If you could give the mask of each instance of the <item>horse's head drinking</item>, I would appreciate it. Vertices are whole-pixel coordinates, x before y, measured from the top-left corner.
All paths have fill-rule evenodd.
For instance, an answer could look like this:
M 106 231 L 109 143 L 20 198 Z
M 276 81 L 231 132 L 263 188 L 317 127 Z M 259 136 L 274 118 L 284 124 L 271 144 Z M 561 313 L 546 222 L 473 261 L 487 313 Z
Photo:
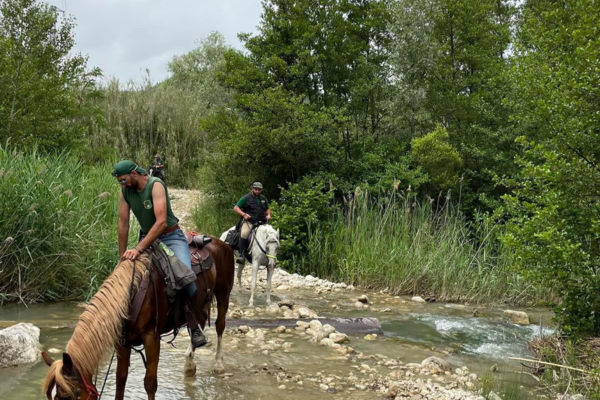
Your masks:
M 45 362 L 50 368 L 48 372 L 44 383 L 43 390 L 48 400 L 84 400 L 88 399 L 93 400 L 97 399 L 97 392 L 94 386 L 84 383 L 85 379 L 78 371 L 68 353 L 63 353 L 62 360 L 54 360 L 43 351 L 42 355 Z M 89 390 L 86 390 L 86 386 L 89 386 Z

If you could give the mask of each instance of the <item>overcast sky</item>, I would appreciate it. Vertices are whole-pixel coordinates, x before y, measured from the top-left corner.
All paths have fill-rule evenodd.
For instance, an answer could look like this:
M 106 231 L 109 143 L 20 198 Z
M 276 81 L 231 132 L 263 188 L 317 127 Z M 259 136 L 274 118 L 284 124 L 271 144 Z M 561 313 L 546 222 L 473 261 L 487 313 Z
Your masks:
M 242 32 L 256 32 L 262 10 L 260 0 L 45 0 L 50 4 L 62 9 L 76 18 L 77 26 L 75 30 L 76 51 L 89 55 L 89 66 L 96 66 L 101 68 L 105 76 L 114 76 L 122 80 L 134 79 L 139 81 L 145 68 L 149 68 L 154 82 L 167 77 L 166 64 L 175 55 L 182 54 L 194 48 L 198 40 L 213 31 L 218 31 L 223 34 L 228 44 L 236 48 L 242 48 L 236 34 Z

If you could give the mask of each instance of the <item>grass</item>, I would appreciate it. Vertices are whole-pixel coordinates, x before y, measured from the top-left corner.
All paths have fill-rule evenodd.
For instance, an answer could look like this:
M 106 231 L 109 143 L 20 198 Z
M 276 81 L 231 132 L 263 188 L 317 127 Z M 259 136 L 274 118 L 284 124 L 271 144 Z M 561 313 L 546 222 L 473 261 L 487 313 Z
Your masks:
M 491 373 L 487 372 L 481 377 L 481 394 L 485 400 L 493 400 L 499 398 L 497 396 L 504 400 L 525 400 L 530 399 L 536 396 L 522 386 L 519 381 L 497 381 Z
M 24 303 L 37 301 L 88 297 L 94 292 L 114 266 L 118 255 L 117 234 L 118 212 L 118 187 L 110 173 L 110 167 L 86 167 L 68 154 L 46 157 L 34 152 L 26 154 L 0 149 L 0 199 L 0 301 L 20 301 Z
M 332 213 L 331 218 L 310 229 L 307 254 L 296 264 L 301 273 L 309 273 L 375 289 L 389 288 L 394 294 L 409 294 L 433 296 L 439 300 L 490 303 L 507 302 L 513 304 L 526 304 L 535 303 L 551 297 L 544 289 L 529 285 L 517 274 L 511 271 L 512 256 L 500 241 L 502 227 L 483 217 L 477 223 L 468 223 L 453 206 L 437 206 L 432 202 L 421 204 L 394 191 L 384 199 L 375 200 L 365 193 L 359 194 L 348 204 L 345 212 L 337 210 Z
M 194 229 L 204 234 L 209 234 L 218 237 L 225 231 L 229 229 L 239 221 L 239 216 L 232 211 L 234 202 L 226 200 L 223 196 L 209 196 L 203 198 L 194 208 L 192 212 L 192 220 L 194 225 Z

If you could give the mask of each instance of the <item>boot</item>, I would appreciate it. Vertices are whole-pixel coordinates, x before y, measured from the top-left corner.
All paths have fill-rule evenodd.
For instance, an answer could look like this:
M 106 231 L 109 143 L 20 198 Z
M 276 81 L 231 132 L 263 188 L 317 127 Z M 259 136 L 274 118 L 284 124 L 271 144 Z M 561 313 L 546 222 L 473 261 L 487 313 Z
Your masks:
M 188 322 L 188 328 L 190 329 L 190 333 L 191 343 L 194 349 L 201 347 L 207 344 L 207 340 L 205 335 L 203 331 L 199 325 L 196 317 L 199 313 L 196 313 L 192 304 L 193 302 L 191 298 L 187 298 L 185 309 L 187 322 Z
M 246 250 L 248 246 L 248 239 L 239 238 L 239 252 L 238 257 L 236 262 L 243 265 L 245 262 L 245 256 Z

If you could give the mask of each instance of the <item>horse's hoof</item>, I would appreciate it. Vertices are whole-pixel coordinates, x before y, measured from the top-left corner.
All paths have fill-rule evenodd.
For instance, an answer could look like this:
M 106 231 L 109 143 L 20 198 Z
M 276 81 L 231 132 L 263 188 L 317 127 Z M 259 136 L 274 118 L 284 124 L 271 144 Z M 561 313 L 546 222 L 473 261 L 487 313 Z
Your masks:
M 192 365 L 194 366 L 186 366 L 184 373 L 185 377 L 194 377 L 196 374 L 196 365 Z
M 216 364 L 215 365 L 214 372 L 217 374 L 222 374 L 224 372 L 224 368 L 222 364 L 220 363 Z

